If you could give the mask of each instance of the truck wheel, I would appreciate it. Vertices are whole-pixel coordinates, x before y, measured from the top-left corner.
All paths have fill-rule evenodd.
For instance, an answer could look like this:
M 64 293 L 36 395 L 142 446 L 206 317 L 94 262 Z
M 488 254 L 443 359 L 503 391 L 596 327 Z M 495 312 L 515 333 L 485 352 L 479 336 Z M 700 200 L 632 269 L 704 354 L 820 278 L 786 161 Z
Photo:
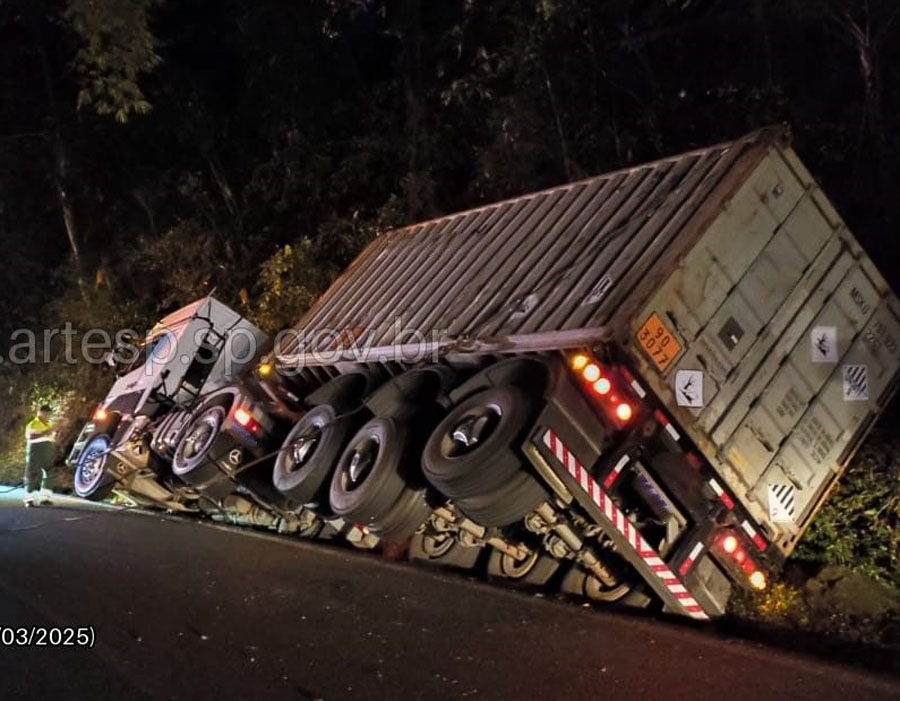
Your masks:
M 408 441 L 405 430 L 392 419 L 379 417 L 369 421 L 357 432 L 341 456 L 331 482 L 329 497 L 331 507 L 335 514 L 350 522 L 368 525 L 377 523 L 378 519 L 388 514 L 406 487 L 399 471 L 406 452 Z
M 476 523 L 489 527 L 503 527 L 520 521 L 544 501 L 548 500 L 548 493 L 533 477 L 521 470 L 512 476 L 507 484 L 493 492 L 472 497 L 457 499 L 455 503 L 459 510 Z
M 559 561 L 549 555 L 543 554 L 536 550 L 523 560 L 518 561 L 509 555 L 496 549 L 492 548 L 487 567 L 487 572 L 489 576 L 506 578 L 537 586 L 545 584 L 559 568 Z
M 105 471 L 109 457 L 108 453 L 110 448 L 111 440 L 108 434 L 99 434 L 90 439 L 83 449 L 76 464 L 73 481 L 76 494 L 82 498 L 98 501 L 103 499 L 110 494 L 115 484 L 115 479 Z
M 619 601 L 631 591 L 632 587 L 630 583 L 621 580 L 612 586 L 608 586 L 592 575 L 586 572 L 579 565 L 573 565 L 566 574 L 560 586 L 560 590 L 564 593 L 585 597 L 594 601 L 610 603 Z
M 424 490 L 414 490 L 407 488 L 402 492 L 400 497 L 387 513 L 378 517 L 372 532 L 384 542 L 392 542 L 397 543 L 407 541 L 428 518 L 432 512 L 432 508 L 427 503 Z
M 209 452 L 221 430 L 227 415 L 227 407 L 220 405 L 213 405 L 201 411 L 189 425 L 175 451 L 172 467 L 174 473 L 179 476 L 191 475 L 191 482 L 200 482 L 218 475 L 218 470 L 212 462 L 207 460 Z
M 354 423 L 350 418 L 336 419 L 335 409 L 329 405 L 320 405 L 308 412 L 297 422 L 284 441 L 275 462 L 273 476 L 274 485 L 281 493 L 296 503 L 306 504 L 314 500 L 332 469 L 336 464 L 354 431 Z
M 439 533 L 435 534 L 423 533 L 416 533 L 409 544 L 409 559 L 462 569 L 471 569 L 476 565 L 482 549 L 476 546 L 467 546 L 460 543 L 452 533 Z
M 424 449 L 422 460 L 424 474 L 432 485 L 455 501 L 462 498 L 491 493 L 503 488 L 522 469 L 522 459 L 518 453 L 516 444 L 532 413 L 533 403 L 522 389 L 512 386 L 503 386 L 482 391 L 463 401 L 446 416 L 432 433 Z

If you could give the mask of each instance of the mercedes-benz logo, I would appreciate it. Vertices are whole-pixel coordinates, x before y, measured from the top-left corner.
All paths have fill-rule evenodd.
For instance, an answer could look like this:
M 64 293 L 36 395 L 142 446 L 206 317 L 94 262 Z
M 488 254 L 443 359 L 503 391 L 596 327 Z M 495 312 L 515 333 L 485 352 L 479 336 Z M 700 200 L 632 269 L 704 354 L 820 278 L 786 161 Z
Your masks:
M 243 457 L 243 451 L 239 448 L 235 448 L 229 452 L 228 456 L 228 460 L 231 465 L 236 466 L 240 465 L 242 461 Z

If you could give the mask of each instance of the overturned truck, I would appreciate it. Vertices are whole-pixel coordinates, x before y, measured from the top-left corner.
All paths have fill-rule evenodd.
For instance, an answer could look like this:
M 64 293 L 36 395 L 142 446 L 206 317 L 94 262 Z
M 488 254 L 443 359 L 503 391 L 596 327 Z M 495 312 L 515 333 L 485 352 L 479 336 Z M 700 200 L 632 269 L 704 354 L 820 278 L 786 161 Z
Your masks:
M 772 127 L 730 142 L 384 233 L 373 241 L 293 328 L 268 349 L 261 333 L 216 300 L 204 299 L 167 319 L 149 338 L 139 397 L 123 401 L 127 372 L 83 432 L 70 458 L 78 492 L 89 498 L 117 488 L 145 504 L 250 515 L 311 535 L 340 532 L 359 545 L 401 541 L 415 558 L 466 568 L 484 565 L 496 577 L 555 587 L 594 600 L 656 607 L 702 620 L 723 613 L 734 588 L 765 589 L 783 564 L 898 385 L 899 301 L 794 153 L 784 130 Z M 226 350 L 239 331 L 259 344 L 254 351 Z M 179 349 L 159 360 L 160 337 Z

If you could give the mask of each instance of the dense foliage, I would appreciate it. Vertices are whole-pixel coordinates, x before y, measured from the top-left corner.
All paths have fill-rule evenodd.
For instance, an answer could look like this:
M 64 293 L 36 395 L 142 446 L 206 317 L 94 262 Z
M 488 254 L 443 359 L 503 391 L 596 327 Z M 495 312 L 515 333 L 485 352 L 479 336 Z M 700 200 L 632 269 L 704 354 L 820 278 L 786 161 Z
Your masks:
M 211 290 L 272 330 L 292 321 L 377 230 L 730 138 L 766 123 L 792 123 L 798 149 L 892 281 L 898 280 L 900 208 L 896 162 L 900 153 L 900 9 L 894 0 L 302 0 L 177 0 L 6 0 L 0 3 L 0 266 L 5 283 L 0 304 L 0 356 L 14 328 L 53 328 L 68 320 L 78 328 L 146 327 L 154 317 Z M 26 404 L 46 394 L 84 406 L 103 384 L 94 369 L 52 363 L 23 368 L 0 363 L 0 385 L 9 445 L 18 445 Z

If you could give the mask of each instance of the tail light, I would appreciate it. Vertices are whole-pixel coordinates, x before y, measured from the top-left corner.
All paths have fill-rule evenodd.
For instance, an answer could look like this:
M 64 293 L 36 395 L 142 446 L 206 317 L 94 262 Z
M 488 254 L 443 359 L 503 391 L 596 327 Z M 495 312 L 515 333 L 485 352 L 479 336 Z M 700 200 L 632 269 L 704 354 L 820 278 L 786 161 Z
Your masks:
M 759 568 L 752 558 L 748 555 L 742 539 L 735 533 L 727 529 L 716 538 L 717 549 L 727 565 L 731 563 L 727 568 L 731 570 L 737 576 L 743 575 L 746 579 L 749 586 L 754 590 L 761 591 L 767 587 L 767 580 L 765 574 Z
M 108 417 L 108 411 L 101 406 L 96 409 L 93 414 L 92 418 L 94 422 L 101 422 L 105 421 Z
M 729 554 L 735 553 L 738 547 L 738 541 L 736 537 L 732 535 L 729 535 L 722 539 L 722 547 L 723 551 Z
M 233 412 L 233 418 L 235 423 L 253 433 L 259 432 L 260 424 L 253 416 L 250 410 L 244 406 L 240 406 Z
M 594 383 L 594 390 L 602 396 L 606 395 L 611 391 L 612 387 L 611 383 L 609 379 L 604 377 L 602 377 Z
M 573 356 L 570 360 L 571 365 L 574 370 L 579 371 L 583 370 L 586 367 L 590 360 L 588 356 L 583 354 L 578 354 Z
M 765 589 L 767 585 L 767 581 L 763 572 L 757 570 L 749 576 L 748 580 L 752 588 L 758 591 L 761 591 Z
M 585 353 L 578 353 L 569 357 L 569 365 L 586 385 L 586 390 L 602 401 L 598 402 L 605 413 L 617 426 L 622 427 L 632 419 L 636 408 L 623 395 L 622 384 L 616 370 L 604 367 L 589 355 Z

